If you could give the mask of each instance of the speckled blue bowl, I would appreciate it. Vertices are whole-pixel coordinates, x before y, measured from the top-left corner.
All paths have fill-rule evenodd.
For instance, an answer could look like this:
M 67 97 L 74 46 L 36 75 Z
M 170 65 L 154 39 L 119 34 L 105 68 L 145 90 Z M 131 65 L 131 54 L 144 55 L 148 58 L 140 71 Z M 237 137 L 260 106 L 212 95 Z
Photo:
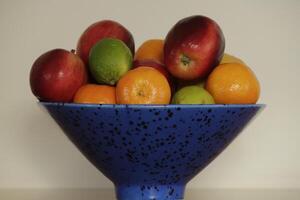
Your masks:
M 115 184 L 117 200 L 175 200 L 184 198 L 184 190 L 187 183 L 224 150 L 227 145 L 239 134 L 246 125 L 264 106 L 260 104 L 246 105 L 141 105 L 99 105 L 77 104 L 49 103 L 40 102 L 43 105 L 69 138 L 92 163 L 108 178 Z

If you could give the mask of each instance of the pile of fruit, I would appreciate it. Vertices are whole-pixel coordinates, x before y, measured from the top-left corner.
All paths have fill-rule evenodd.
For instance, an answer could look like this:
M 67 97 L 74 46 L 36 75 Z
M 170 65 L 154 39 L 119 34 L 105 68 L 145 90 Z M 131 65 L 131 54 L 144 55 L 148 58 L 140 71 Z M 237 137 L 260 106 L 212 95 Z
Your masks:
M 260 96 L 260 88 L 259 83 L 255 75 L 247 65 L 239 59 L 224 52 L 225 46 L 225 41 L 222 31 L 217 23 L 208 17 L 198 15 L 182 19 L 173 26 L 164 39 L 152 39 L 145 41 L 135 52 L 135 46 L 132 34 L 123 25 L 111 20 L 105 20 L 94 23 L 85 30 L 79 39 L 76 50 L 69 51 L 62 49 L 51 50 L 38 57 L 31 68 L 30 77 L 31 92 L 41 101 L 85 103 L 94 104 L 213 104 L 255 104 Z

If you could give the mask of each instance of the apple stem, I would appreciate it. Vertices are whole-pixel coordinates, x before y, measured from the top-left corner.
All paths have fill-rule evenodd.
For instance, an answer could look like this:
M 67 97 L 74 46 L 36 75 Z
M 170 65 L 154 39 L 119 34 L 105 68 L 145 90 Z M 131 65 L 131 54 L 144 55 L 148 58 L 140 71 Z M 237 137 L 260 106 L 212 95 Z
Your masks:
M 75 49 L 71 49 L 71 51 L 70 52 L 74 54 L 76 53 L 76 50 Z
M 182 55 L 181 57 L 181 61 L 185 66 L 189 65 L 190 61 L 191 61 L 190 58 L 185 55 Z

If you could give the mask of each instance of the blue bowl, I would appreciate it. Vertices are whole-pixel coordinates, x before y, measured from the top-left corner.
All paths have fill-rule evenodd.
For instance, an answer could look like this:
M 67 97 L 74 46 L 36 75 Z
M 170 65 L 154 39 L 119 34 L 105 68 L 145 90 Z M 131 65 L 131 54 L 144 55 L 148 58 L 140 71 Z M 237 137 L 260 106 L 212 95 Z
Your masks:
M 107 105 L 50 103 L 40 102 L 46 109 L 68 137 L 80 150 L 102 173 L 115 184 L 117 200 L 172 200 L 184 198 L 185 185 L 226 148 L 248 123 L 264 106 L 260 104 L 238 105 Z

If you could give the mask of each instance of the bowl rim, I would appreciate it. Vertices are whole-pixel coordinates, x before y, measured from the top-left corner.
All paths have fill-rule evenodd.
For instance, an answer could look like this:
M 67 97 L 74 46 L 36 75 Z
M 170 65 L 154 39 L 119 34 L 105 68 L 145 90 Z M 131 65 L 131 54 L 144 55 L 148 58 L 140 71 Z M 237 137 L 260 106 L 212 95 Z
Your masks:
M 38 101 L 38 104 L 45 106 L 63 106 L 70 107 L 93 108 L 93 107 L 97 108 L 101 107 L 102 108 L 262 108 L 266 107 L 266 104 L 260 104 L 262 103 L 256 104 L 89 104 L 73 103 L 53 102 Z

